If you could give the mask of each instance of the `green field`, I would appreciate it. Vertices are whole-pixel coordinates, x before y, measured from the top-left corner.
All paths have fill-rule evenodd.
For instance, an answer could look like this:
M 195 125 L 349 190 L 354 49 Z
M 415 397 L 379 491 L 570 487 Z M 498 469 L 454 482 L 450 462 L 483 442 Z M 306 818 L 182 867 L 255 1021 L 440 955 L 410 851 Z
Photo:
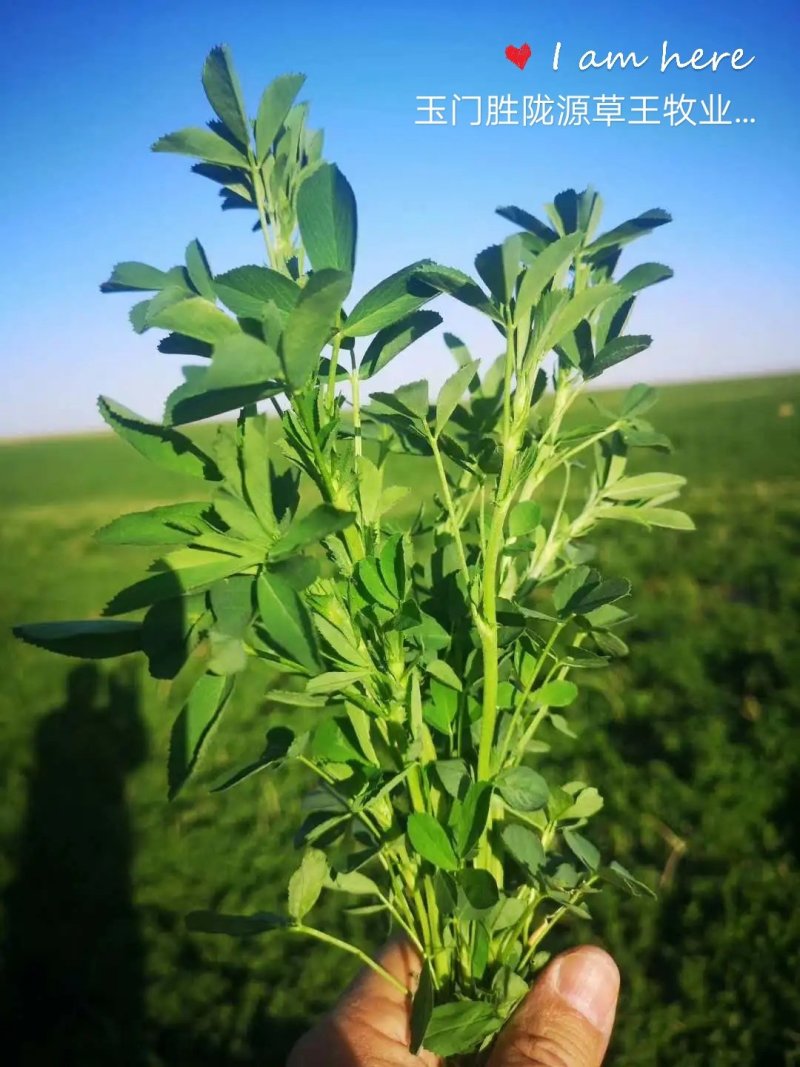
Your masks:
M 235 943 L 186 933 L 182 916 L 190 909 L 267 910 L 277 906 L 293 856 L 292 837 L 304 782 L 290 773 L 257 776 L 229 793 L 211 795 L 207 784 L 232 762 L 252 755 L 275 716 L 259 699 L 265 678 L 253 671 L 220 728 L 202 773 L 173 804 L 167 804 L 164 767 L 169 722 L 138 659 L 96 666 L 58 658 L 13 641 L 8 630 L 15 622 L 97 615 L 111 595 L 148 565 L 152 552 L 100 546 L 90 534 L 117 514 L 195 494 L 193 486 L 154 469 L 117 439 L 100 435 L 0 445 L 0 481 L 4 510 L 0 533 L 0 923 L 1 1010 L 13 1024 L 11 1064 L 184 1066 L 280 1064 L 294 1038 L 353 973 L 349 961 L 323 949 L 272 939 Z M 606 799 L 598 841 L 659 891 L 658 904 L 604 894 L 591 929 L 577 920 L 561 935 L 565 943 L 594 939 L 614 952 L 623 972 L 623 1001 L 611 1062 L 628 1067 L 655 1064 L 709 1067 L 800 1063 L 800 378 L 795 376 L 666 387 L 652 420 L 674 440 L 676 454 L 657 464 L 689 476 L 685 506 L 697 523 L 697 533 L 615 529 L 600 543 L 605 569 L 634 581 L 631 658 L 595 677 L 573 713 L 580 742 L 556 744 L 548 757 L 599 787 Z M 366 945 L 383 931 L 351 916 L 330 915 Z M 394 475 L 418 489 L 428 472 L 422 459 L 402 461 Z

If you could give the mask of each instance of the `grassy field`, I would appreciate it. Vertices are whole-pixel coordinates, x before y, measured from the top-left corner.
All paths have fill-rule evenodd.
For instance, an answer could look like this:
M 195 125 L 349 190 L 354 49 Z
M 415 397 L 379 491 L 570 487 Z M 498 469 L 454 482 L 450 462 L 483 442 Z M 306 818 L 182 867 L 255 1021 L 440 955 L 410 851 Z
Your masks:
M 100 435 L 0 445 L 0 490 L 5 507 L 0 532 L 0 1009 L 14 1021 L 12 1064 L 192 1066 L 280 1065 L 293 1039 L 351 975 L 350 963 L 324 950 L 269 939 L 236 944 L 186 933 L 181 916 L 189 909 L 270 910 L 283 891 L 303 782 L 293 775 L 258 776 L 228 794 L 210 795 L 206 786 L 226 765 L 258 749 L 267 725 L 281 720 L 258 701 L 265 679 L 254 671 L 225 720 L 202 775 L 171 805 L 166 800 L 164 765 L 168 727 L 155 687 L 136 659 L 99 667 L 61 659 L 13 642 L 8 629 L 18 621 L 95 616 L 113 593 L 150 563 L 150 551 L 106 548 L 91 540 L 92 531 L 121 512 L 193 495 L 193 487 L 154 469 L 118 440 Z M 690 478 L 685 506 L 698 524 L 696 534 L 615 530 L 601 544 L 606 569 L 632 578 L 637 616 L 629 635 L 632 657 L 594 679 L 574 716 L 581 740 L 549 754 L 605 793 L 605 846 L 660 890 L 655 905 L 606 896 L 591 930 L 577 923 L 562 934 L 566 942 L 593 938 L 614 952 L 623 970 L 624 996 L 612 1063 L 726 1067 L 800 1064 L 800 681 L 800 376 L 669 387 L 652 416 L 672 438 L 677 450 L 664 464 Z M 350 917 L 330 916 L 366 944 L 382 932 Z M 425 460 L 402 461 L 394 475 L 419 489 Z

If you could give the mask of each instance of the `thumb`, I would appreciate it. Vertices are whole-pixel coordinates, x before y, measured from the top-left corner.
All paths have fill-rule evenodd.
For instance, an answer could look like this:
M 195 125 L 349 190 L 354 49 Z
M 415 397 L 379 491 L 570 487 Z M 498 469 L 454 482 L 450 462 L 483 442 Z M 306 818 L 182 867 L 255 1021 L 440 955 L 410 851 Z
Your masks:
M 613 1024 L 619 988 L 619 972 L 612 958 L 599 948 L 585 946 L 558 956 L 551 962 L 522 1003 L 498 1040 L 489 1067 L 600 1067 L 607 1048 Z

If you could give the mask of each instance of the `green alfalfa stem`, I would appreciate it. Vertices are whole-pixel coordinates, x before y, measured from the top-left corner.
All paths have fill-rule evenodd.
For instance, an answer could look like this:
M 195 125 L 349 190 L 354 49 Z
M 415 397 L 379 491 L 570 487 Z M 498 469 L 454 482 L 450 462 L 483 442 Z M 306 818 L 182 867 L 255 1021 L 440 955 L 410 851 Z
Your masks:
M 356 957 L 363 964 L 390 983 L 394 988 L 405 996 L 412 992 L 401 982 L 381 965 L 360 949 L 349 943 L 315 928 L 306 926 L 301 923 L 287 928 L 288 932 L 298 935 L 310 937 L 323 943 L 337 948 Z
M 286 269 L 276 247 L 274 247 L 270 238 L 266 201 L 266 193 L 261 172 L 251 151 L 249 150 L 250 174 L 262 236 L 266 250 L 268 263 L 276 270 Z
M 504 527 L 512 501 L 510 489 L 514 464 L 519 448 L 519 431 L 512 427 L 511 398 L 511 385 L 515 362 L 514 332 L 509 328 L 506 351 L 502 432 L 502 461 L 484 555 L 482 608 L 479 626 L 483 656 L 484 676 L 481 727 L 478 756 L 477 775 L 479 781 L 489 781 L 491 774 L 491 756 L 493 748 L 498 707 L 497 694 L 499 679 L 497 610 L 496 606 L 499 565 L 504 541 Z M 489 847 L 488 830 L 483 842 L 482 855 L 485 862 Z
M 470 574 L 464 545 L 461 533 L 461 524 L 457 515 L 451 489 L 447 478 L 441 452 L 436 438 L 425 425 L 425 433 L 432 451 L 442 494 L 450 525 L 450 530 L 454 539 L 458 555 L 461 572 L 468 586 L 470 582 Z
M 529 697 L 539 678 L 543 666 L 551 652 L 555 643 L 565 626 L 566 622 L 559 622 L 554 627 L 547 642 L 540 654 L 525 688 L 518 698 L 508 730 L 497 763 L 498 768 L 502 768 L 508 758 L 511 745 L 512 738 L 518 727 Z M 521 743 L 517 748 L 520 759 L 524 754 L 525 748 Z M 544 707 L 537 714 L 548 711 Z
M 329 417 L 333 417 L 335 413 L 336 401 L 336 382 L 341 339 L 338 330 L 332 342 L 332 352 L 329 362 L 326 405 Z

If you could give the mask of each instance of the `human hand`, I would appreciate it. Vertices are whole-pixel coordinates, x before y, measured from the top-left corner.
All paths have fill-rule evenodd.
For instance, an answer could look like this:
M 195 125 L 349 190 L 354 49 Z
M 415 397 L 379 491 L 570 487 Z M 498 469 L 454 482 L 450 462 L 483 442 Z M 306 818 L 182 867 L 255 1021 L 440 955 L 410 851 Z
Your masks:
M 612 1029 L 619 987 L 619 971 L 610 956 L 598 948 L 586 946 L 564 953 L 549 963 L 498 1038 L 487 1067 L 601 1067 Z M 367 970 L 360 975 L 330 1014 L 300 1041 L 291 1054 L 287 1067 L 440 1067 L 441 1059 L 423 1050 L 418 1056 L 410 1052 L 409 1000 L 378 974 Z M 381 952 L 381 965 L 408 988 L 413 988 L 419 969 L 419 959 L 410 943 L 393 941 Z

